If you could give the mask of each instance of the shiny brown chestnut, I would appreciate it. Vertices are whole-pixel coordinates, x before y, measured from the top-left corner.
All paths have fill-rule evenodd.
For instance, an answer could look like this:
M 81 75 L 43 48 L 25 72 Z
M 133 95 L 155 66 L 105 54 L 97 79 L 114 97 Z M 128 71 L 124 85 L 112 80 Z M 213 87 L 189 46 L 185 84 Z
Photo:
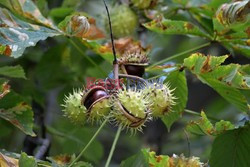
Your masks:
M 103 97 L 108 96 L 107 92 L 104 92 L 106 91 L 100 89 L 98 90 L 99 89 L 94 89 L 94 90 L 90 92 L 86 98 L 85 102 L 84 100 L 84 105 L 88 110 L 92 104 L 99 99 Z
M 106 116 L 109 114 L 110 108 L 110 104 L 109 100 L 110 96 L 107 92 L 104 87 L 96 85 L 89 89 L 85 92 L 83 97 L 82 98 L 82 105 L 84 105 L 86 107 L 87 111 L 88 114 L 91 119 L 91 120 L 98 119 L 101 117 Z
M 145 67 L 144 66 L 136 65 L 125 65 L 125 67 L 127 74 L 136 76 L 141 77 L 142 77 L 145 72 Z

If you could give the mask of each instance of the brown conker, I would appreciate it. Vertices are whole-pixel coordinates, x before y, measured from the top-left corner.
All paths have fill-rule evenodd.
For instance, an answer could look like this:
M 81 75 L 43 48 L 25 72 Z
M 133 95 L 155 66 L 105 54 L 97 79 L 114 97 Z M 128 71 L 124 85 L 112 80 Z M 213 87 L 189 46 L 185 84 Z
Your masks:
M 127 74 L 136 76 L 141 77 L 142 77 L 145 71 L 145 67 L 144 66 L 136 65 L 125 65 L 125 67 Z

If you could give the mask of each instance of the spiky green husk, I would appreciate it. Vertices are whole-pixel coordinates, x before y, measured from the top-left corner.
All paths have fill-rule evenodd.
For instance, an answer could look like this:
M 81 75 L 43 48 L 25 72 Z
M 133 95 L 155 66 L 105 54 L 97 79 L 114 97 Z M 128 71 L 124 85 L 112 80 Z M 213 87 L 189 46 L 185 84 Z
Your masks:
M 119 64 L 128 64 L 143 65 L 148 65 L 149 61 L 148 56 L 147 58 L 146 52 L 134 51 L 136 52 L 125 52 L 119 59 Z
M 86 116 L 87 110 L 85 106 L 81 104 L 83 93 L 84 92 L 80 89 L 78 90 L 74 90 L 72 94 L 70 94 L 67 96 L 65 96 L 64 103 L 62 106 L 65 108 L 61 111 L 63 111 L 65 116 L 68 117 L 71 121 L 75 123 L 84 124 L 86 120 Z
M 144 96 L 149 97 L 149 98 L 151 102 L 150 108 L 153 117 L 159 117 L 163 116 L 168 113 L 171 112 L 171 107 L 175 104 L 174 99 L 176 99 L 173 95 L 173 90 L 171 90 L 167 84 L 162 84 L 155 82 L 153 83 L 151 83 L 148 87 L 144 89 Z
M 138 25 L 138 22 L 136 14 L 127 6 L 125 5 L 121 5 L 113 8 L 114 10 L 111 11 L 110 15 L 112 26 L 113 35 L 117 38 L 124 37 L 130 35 L 132 35 L 135 31 Z M 108 32 L 109 30 L 108 21 L 106 18 L 105 22 L 105 26 Z
M 143 94 L 140 90 L 136 90 L 128 89 L 124 88 L 123 90 L 119 90 L 115 97 L 112 98 L 112 105 L 113 110 L 112 115 L 115 120 L 117 124 L 126 128 L 137 130 L 142 130 L 142 127 L 146 121 L 151 117 L 149 115 L 148 117 L 148 112 L 149 100 L 143 96 Z M 127 115 L 123 113 L 128 111 Z
M 110 102 L 109 98 L 102 98 L 102 99 L 95 103 L 92 107 L 89 113 L 89 120 L 92 122 L 98 120 L 96 121 L 101 121 L 109 115 L 111 109 L 110 108 Z
M 153 0 L 131 0 L 131 1 L 133 5 L 134 6 L 140 9 L 145 9 L 149 7 L 150 7 L 151 1 Z

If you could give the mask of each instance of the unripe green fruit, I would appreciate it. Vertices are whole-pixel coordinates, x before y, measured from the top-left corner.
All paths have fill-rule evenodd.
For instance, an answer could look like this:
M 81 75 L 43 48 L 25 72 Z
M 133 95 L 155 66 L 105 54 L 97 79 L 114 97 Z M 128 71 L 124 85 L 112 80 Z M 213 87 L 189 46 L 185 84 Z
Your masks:
M 171 107 L 175 104 L 174 100 L 177 99 L 172 95 L 173 90 L 171 90 L 167 84 L 153 83 L 148 86 L 150 87 L 144 89 L 143 94 L 144 92 L 144 96 L 149 97 L 149 98 L 151 102 L 150 108 L 153 117 L 159 117 L 163 116 L 168 113 L 171 112 Z
M 70 94 L 67 96 L 65 96 L 64 103 L 62 106 L 65 108 L 61 111 L 63 111 L 66 117 L 68 117 L 72 122 L 81 124 L 85 123 L 86 119 L 87 108 L 83 105 L 81 104 L 82 100 L 83 92 L 80 88 L 79 90 L 74 90 L 72 94 Z
M 138 25 L 138 19 L 136 15 L 128 6 L 124 5 L 119 5 L 121 6 L 114 7 L 110 14 L 110 17 L 112 26 L 112 30 L 114 37 L 118 38 L 127 36 L 132 35 L 135 31 Z M 107 31 L 109 32 L 109 28 L 108 19 L 106 19 L 105 22 L 105 26 Z
M 115 97 L 113 97 L 112 108 L 113 110 L 112 115 L 118 125 L 129 128 L 132 130 L 142 130 L 142 127 L 146 121 L 150 118 L 148 111 L 149 104 L 148 99 L 144 97 L 141 91 L 137 90 L 128 89 L 124 88 L 123 90 L 119 90 Z
M 131 0 L 131 1 L 133 5 L 134 6 L 140 9 L 145 9 L 149 7 L 152 1 L 153 0 Z

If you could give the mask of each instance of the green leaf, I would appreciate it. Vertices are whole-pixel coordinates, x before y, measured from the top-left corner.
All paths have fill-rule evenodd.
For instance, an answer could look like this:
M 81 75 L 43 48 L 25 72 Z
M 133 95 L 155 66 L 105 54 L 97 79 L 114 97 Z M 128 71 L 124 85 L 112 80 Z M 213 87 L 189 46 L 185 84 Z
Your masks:
M 0 67 L 0 75 L 3 75 L 8 77 L 17 78 L 21 78 L 26 79 L 25 74 L 23 68 L 19 65 L 15 66 L 10 66 Z
M 200 79 L 204 83 L 210 86 L 215 90 L 223 97 L 228 101 L 244 112 L 248 112 L 249 110 L 246 98 L 238 89 L 245 89 L 250 90 L 249 83 L 249 76 L 241 72 L 241 66 L 237 64 L 219 65 L 224 62 L 227 56 L 222 56 L 218 57 L 212 56 L 206 56 L 200 53 L 195 53 L 188 58 L 184 59 L 184 66 L 186 67 Z
M 228 42 L 224 42 L 224 45 L 226 45 L 234 49 L 235 51 L 240 53 L 248 57 L 249 59 L 250 57 L 250 46 L 249 42 L 250 42 L 249 40 L 247 40 L 245 45 L 240 44 L 239 42 L 233 41 Z M 246 40 L 240 40 L 243 42 Z
M 96 41 L 89 41 L 83 40 L 81 41 L 83 45 L 84 45 L 88 48 L 92 50 L 96 53 L 98 54 L 104 59 L 111 63 L 112 63 L 113 59 L 113 55 L 112 51 L 109 50 L 104 46 L 100 44 Z
M 6 95 L 2 98 L 0 100 L 0 117 L 8 121 L 28 135 L 35 136 L 35 134 L 32 129 L 33 127 L 33 113 L 31 108 L 22 98 L 22 97 L 11 91 L 11 92 Z
M 33 46 L 35 46 L 37 42 L 41 40 L 45 40 L 46 38 L 58 35 L 60 35 L 59 32 L 45 27 L 27 23 L 23 21 L 22 21 L 13 15 L 7 10 L 2 8 L 0 8 L 0 24 L 1 22 L 0 29 L 0 46 L 5 48 L 3 52 L 1 50 L 1 54 L 6 52 L 6 48 L 8 51 L 6 55 L 9 56 L 16 58 L 20 57 L 23 53 L 26 47 Z
M 216 167 L 220 167 L 224 166 L 231 167 L 246 167 L 250 166 L 250 161 L 249 157 L 250 149 L 250 126 L 248 122 L 244 127 L 240 127 L 240 128 L 228 131 L 218 136 L 215 140 L 212 146 L 212 151 L 211 153 L 209 162 L 211 166 Z
M 56 29 L 56 28 L 52 23 L 52 22 L 44 17 L 41 13 L 37 7 L 32 1 L 33 0 L 0 0 L 0 4 L 4 5 L 5 6 L 11 10 L 12 12 L 16 13 L 25 18 L 31 20 L 36 23 L 47 27 Z
M 176 101 L 176 105 L 173 106 L 172 111 L 174 111 L 167 114 L 167 115 L 162 118 L 161 118 L 165 125 L 167 126 L 168 130 L 170 130 L 171 125 L 177 120 L 180 118 L 183 111 L 186 106 L 188 93 L 186 77 L 185 76 L 185 71 L 182 72 L 178 71 L 173 71 L 175 72 L 171 72 L 167 77 L 166 82 L 169 83 L 170 87 L 170 89 L 174 89 L 173 94 L 177 99 L 174 101 Z
M 171 157 L 170 157 L 166 155 L 156 155 L 156 153 L 152 151 L 149 151 L 149 149 L 144 149 L 140 151 L 140 152 L 133 156 L 122 162 L 121 167 L 198 167 L 202 166 L 203 163 L 200 162 L 199 158 L 195 157 L 191 157 L 187 158 L 183 155 L 177 156 L 179 155 L 174 155 Z
M 125 160 L 123 160 L 120 166 L 121 167 L 149 167 L 149 164 L 147 162 L 143 152 L 141 151 L 135 155 L 132 156 Z
M 22 151 L 21 156 L 19 160 L 19 167 L 37 167 L 37 165 L 36 161 L 33 157 L 29 157 L 24 151 L 23 153 Z
M 157 20 L 153 20 L 153 21 L 144 24 L 145 27 L 150 30 L 158 33 L 165 34 L 176 34 L 191 35 L 205 37 L 210 39 L 210 36 L 203 32 L 195 25 L 189 22 L 184 21 L 168 20 L 160 20 L 162 21 Z
M 49 15 L 53 17 L 62 18 L 64 18 L 69 15 L 73 12 L 74 12 L 74 9 L 72 8 L 62 7 L 58 7 L 60 8 L 55 8 L 51 9 Z
M 213 124 L 208 120 L 208 119 L 205 113 L 202 110 L 201 114 L 201 118 L 199 120 L 195 121 L 191 121 L 187 124 L 186 129 L 190 132 L 197 135 L 212 135 L 214 136 L 223 133 L 224 131 L 234 129 L 234 125 L 232 124 L 228 121 L 221 120 L 221 121 L 216 123 L 214 128 Z
M 239 1 L 227 4 L 228 3 L 223 4 L 217 11 L 216 17 L 221 24 L 227 26 L 225 25 L 229 25 L 235 22 L 242 22 L 246 21 L 247 14 L 249 13 L 250 7 L 250 1 L 246 0 L 242 1 Z
M 165 155 L 161 155 L 157 156 L 155 152 L 151 151 L 153 152 L 149 152 L 148 150 L 142 150 L 142 152 L 143 152 L 146 159 L 147 159 L 148 163 L 150 166 L 159 167 L 166 166 L 170 166 L 170 157 Z

